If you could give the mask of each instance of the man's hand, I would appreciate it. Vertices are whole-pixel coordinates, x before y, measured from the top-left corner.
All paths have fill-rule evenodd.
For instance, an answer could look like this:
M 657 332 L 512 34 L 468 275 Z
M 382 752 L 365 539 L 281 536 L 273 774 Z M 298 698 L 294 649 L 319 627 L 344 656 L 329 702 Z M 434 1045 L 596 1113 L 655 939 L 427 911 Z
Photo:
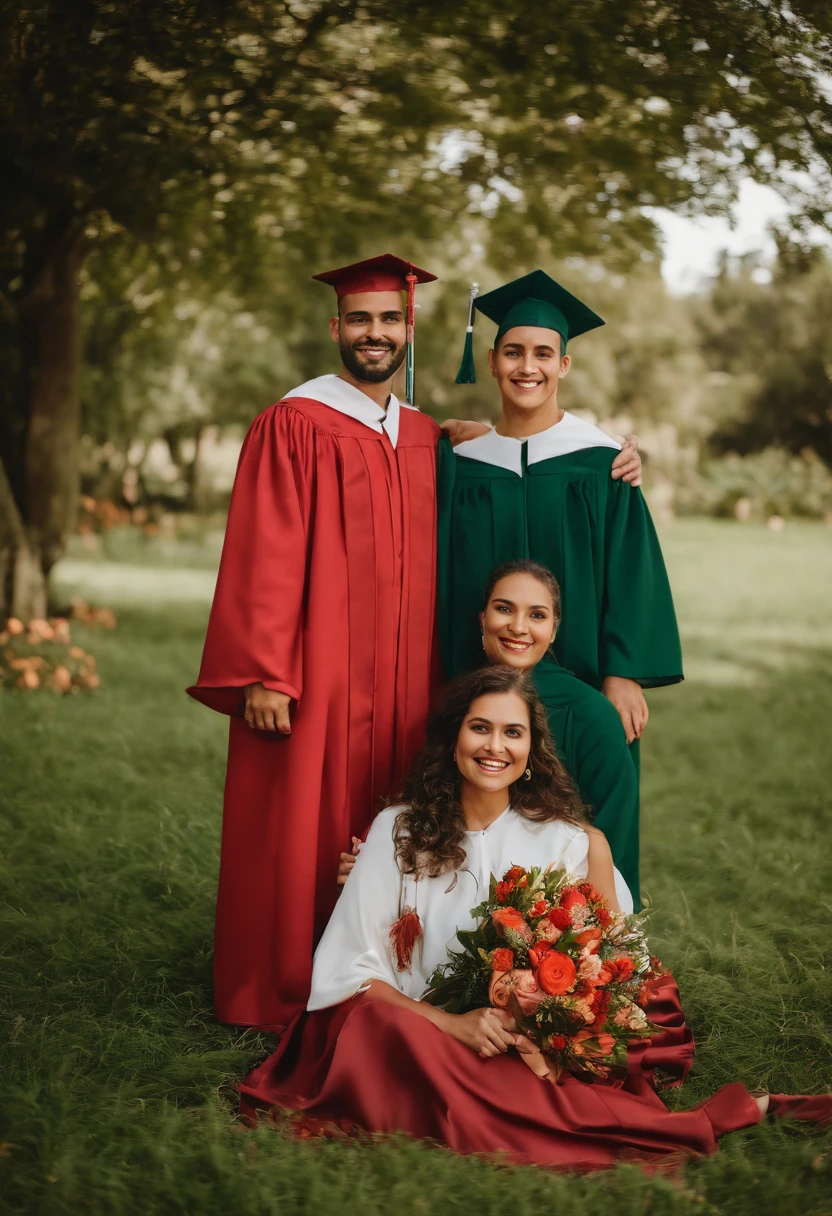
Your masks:
M 608 676 L 603 680 L 602 689 L 603 693 L 615 707 L 621 719 L 628 745 L 636 739 L 640 739 L 647 724 L 649 713 L 642 689 L 636 681 L 624 677 Z
M 361 846 L 361 840 L 353 835 L 352 840 L 352 848 L 351 852 L 341 852 L 337 880 L 337 884 L 339 887 L 345 884 L 355 864 L 356 858 Z
M 286 694 L 266 689 L 262 683 L 255 683 L 245 687 L 246 706 L 245 719 L 251 728 L 291 735 L 291 726 L 289 709 L 291 698 Z
M 638 438 L 634 434 L 624 437 L 615 436 L 623 445 L 622 450 L 615 459 L 612 466 L 612 479 L 621 479 L 635 487 L 641 486 L 641 479 L 642 466 L 641 459 L 637 450 L 638 446 Z
M 441 424 L 441 430 L 449 437 L 453 447 L 457 446 L 461 443 L 477 438 L 488 432 L 491 428 L 485 424 L 469 420 L 448 419 Z

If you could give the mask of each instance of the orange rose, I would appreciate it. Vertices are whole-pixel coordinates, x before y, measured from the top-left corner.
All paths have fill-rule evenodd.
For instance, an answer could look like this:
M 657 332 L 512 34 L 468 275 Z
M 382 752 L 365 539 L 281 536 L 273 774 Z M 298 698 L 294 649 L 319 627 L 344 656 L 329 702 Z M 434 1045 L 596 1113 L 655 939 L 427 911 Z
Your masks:
M 496 971 L 505 972 L 510 971 L 514 966 L 514 952 L 510 949 L 506 947 L 500 947 L 493 951 L 491 957 L 491 962 L 492 970 Z
M 576 943 L 583 947 L 587 947 L 591 953 L 597 953 L 603 937 L 602 931 L 599 928 L 593 927 L 580 932 L 575 937 Z
M 525 941 L 531 942 L 532 934 L 522 915 L 517 909 L 510 907 L 496 909 L 492 914 L 492 921 L 501 937 L 506 935 L 506 931 L 511 930 L 517 933 Z
M 536 973 L 536 979 L 541 989 L 550 995 L 559 995 L 567 992 L 573 987 L 576 976 L 575 965 L 569 956 L 561 952 L 554 950 L 546 954 Z

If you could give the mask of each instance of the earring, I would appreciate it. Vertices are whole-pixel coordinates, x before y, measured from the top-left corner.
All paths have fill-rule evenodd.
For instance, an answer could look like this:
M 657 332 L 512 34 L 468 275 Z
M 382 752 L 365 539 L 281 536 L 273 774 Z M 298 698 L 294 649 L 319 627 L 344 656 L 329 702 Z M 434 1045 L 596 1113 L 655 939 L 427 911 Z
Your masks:
M 531 780 L 531 772 L 530 768 L 527 768 L 524 773 L 524 780 L 529 781 Z
M 481 633 L 482 646 L 485 651 L 484 629 Z

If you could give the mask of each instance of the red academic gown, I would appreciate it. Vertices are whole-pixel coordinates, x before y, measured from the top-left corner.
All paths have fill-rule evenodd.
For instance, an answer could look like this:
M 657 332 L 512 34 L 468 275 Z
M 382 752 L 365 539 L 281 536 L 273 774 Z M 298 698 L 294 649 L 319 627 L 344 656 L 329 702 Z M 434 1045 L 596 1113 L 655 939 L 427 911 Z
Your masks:
M 436 543 L 435 454 L 439 427 L 419 411 L 401 407 L 396 448 L 386 434 L 316 401 L 295 396 L 264 411 L 251 426 L 241 452 L 199 678 L 189 695 L 231 717 L 215 939 L 215 1007 L 220 1021 L 271 1028 L 284 1027 L 308 999 L 313 952 L 337 898 L 339 853 L 350 848 L 351 836 L 363 834 L 381 799 L 401 779 L 420 744 L 438 669 L 434 639 Z M 253 730 L 244 722 L 244 686 L 258 681 L 293 698 L 291 737 Z

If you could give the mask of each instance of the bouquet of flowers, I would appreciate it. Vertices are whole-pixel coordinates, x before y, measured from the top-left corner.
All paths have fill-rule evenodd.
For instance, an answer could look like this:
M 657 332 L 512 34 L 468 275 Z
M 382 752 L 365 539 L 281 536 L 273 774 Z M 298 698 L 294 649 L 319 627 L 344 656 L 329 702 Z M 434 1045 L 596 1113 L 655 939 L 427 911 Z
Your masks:
M 643 1009 L 663 969 L 657 958 L 650 958 L 644 931 L 644 916 L 610 912 L 604 899 L 589 882 L 571 879 L 562 871 L 513 867 L 498 881 L 492 876 L 488 899 L 471 911 L 480 922 L 475 929 L 456 933 L 462 949 L 449 949 L 448 960 L 435 970 L 425 999 L 458 1014 L 490 1005 L 510 1011 L 518 1027 L 557 1067 L 577 1075 L 604 1077 L 626 1073 L 628 1041 L 654 1032 Z

